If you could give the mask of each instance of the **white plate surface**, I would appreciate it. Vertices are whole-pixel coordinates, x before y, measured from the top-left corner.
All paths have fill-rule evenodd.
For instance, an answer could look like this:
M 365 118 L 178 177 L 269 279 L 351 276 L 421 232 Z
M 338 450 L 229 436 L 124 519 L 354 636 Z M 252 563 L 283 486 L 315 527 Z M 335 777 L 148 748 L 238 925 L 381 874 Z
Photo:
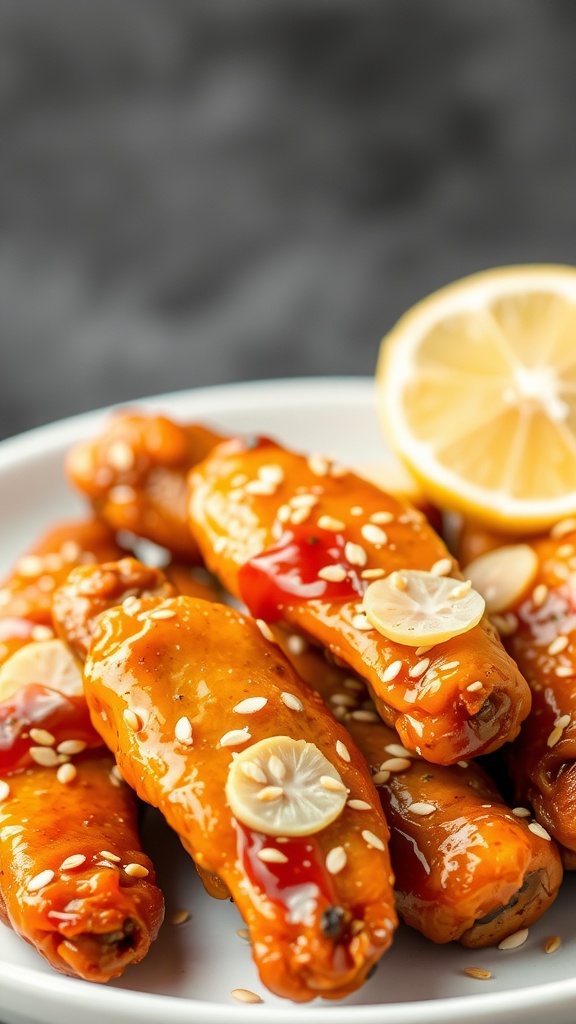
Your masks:
M 98 986 L 59 976 L 28 946 L 0 924 L 0 1018 L 3 1024 L 102 1024 L 241 1024 L 261 1018 L 267 1024 L 310 1024 L 327 1019 L 338 1024 L 486 1024 L 489 1020 L 498 1024 L 572 1024 L 576 1017 L 576 880 L 569 876 L 553 909 L 531 930 L 526 944 L 513 951 L 467 951 L 456 945 L 436 947 L 416 933 L 401 927 L 391 950 L 382 960 L 375 975 L 360 992 L 338 1004 L 321 1001 L 295 1006 L 265 992 L 251 963 L 249 947 L 235 932 L 242 925 L 233 904 L 211 900 L 204 892 L 186 855 L 155 811 L 146 820 L 145 842 L 157 865 L 160 883 L 166 892 L 167 921 L 146 960 L 112 984 Z M 255 431 L 273 435 L 300 449 L 330 453 L 349 463 L 378 463 L 389 458 L 378 431 L 371 380 L 335 378 L 233 385 L 162 396 L 140 403 L 185 420 L 200 420 L 233 432 Z M 63 454 L 75 440 L 92 435 L 107 418 L 106 410 L 57 423 L 0 444 L 0 575 L 4 572 L 44 529 L 61 517 L 78 511 L 83 507 L 69 491 L 62 473 Z M 263 996 L 264 1004 L 247 1006 L 236 1003 L 228 993 L 237 986 L 251 989 Z M 462 973 L 467 965 L 488 968 L 494 976 L 488 981 L 474 981 Z M 190 911 L 190 922 L 178 927 L 168 923 L 171 913 L 184 907 Z M 556 954 L 543 953 L 545 939 L 557 933 L 564 942 Z

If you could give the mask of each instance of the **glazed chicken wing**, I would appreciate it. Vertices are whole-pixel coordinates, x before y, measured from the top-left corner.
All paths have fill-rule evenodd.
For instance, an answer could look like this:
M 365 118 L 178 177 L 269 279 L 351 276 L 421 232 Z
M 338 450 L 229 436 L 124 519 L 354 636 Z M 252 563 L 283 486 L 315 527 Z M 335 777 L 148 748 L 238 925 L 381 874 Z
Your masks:
M 530 706 L 530 690 L 485 617 L 465 633 L 423 648 L 387 639 L 365 618 L 362 597 L 370 583 L 400 570 L 424 570 L 433 576 L 452 575 L 457 586 L 461 574 L 441 541 L 420 513 L 324 458 L 299 456 L 263 438 L 253 442 L 236 440 L 219 445 L 190 475 L 190 513 L 192 527 L 207 565 L 234 595 L 241 598 L 257 618 L 285 623 L 322 644 L 367 680 L 377 707 L 385 722 L 396 728 L 405 746 L 436 763 L 451 763 L 476 754 L 489 752 L 516 736 Z
M 125 530 L 155 543 L 190 561 L 198 561 L 198 549 L 189 529 L 186 506 L 186 475 L 189 469 L 204 457 L 220 438 L 208 429 L 198 425 L 182 426 L 162 416 L 124 411 L 117 414 L 103 433 L 95 440 L 79 443 L 70 452 L 67 461 L 67 472 L 71 483 L 89 499 L 95 512 L 115 531 Z
M 296 1000 L 340 997 L 358 988 L 390 942 L 396 921 L 387 848 L 388 830 L 367 767 L 346 733 L 253 621 L 230 608 L 185 596 L 170 596 L 161 574 L 127 558 L 119 563 L 75 570 L 55 597 L 55 613 L 60 629 L 78 655 L 86 654 L 85 687 L 94 723 L 117 758 L 123 776 L 145 801 L 159 807 L 202 871 L 232 895 L 249 928 L 254 958 L 264 983 L 277 994 Z
M 483 538 L 482 554 L 470 566 L 471 573 L 483 579 L 494 620 L 501 629 L 504 644 L 518 663 L 532 689 L 533 706 L 508 759 L 517 799 L 532 806 L 541 825 L 567 850 L 566 863 L 571 867 L 575 866 L 576 835 L 576 520 L 566 520 L 553 527 L 549 534 L 498 547 Z
M 14 572 L 3 584 L 0 617 L 0 918 L 33 946 L 61 973 L 104 983 L 144 957 L 162 922 L 163 898 L 155 884 L 153 867 L 139 845 L 135 795 L 116 773 L 114 761 L 91 724 L 83 693 L 81 676 L 63 642 L 54 638 L 50 603 L 55 586 L 64 579 L 73 565 L 93 562 L 98 555 L 116 557 L 122 553 L 106 527 L 99 523 L 79 521 L 52 529 L 35 548 L 17 562 Z
M 391 832 L 390 846 L 398 912 L 405 922 L 439 944 L 455 939 L 470 947 L 489 946 L 534 923 L 555 900 L 562 878 L 562 866 L 557 848 L 528 817 L 520 817 L 507 807 L 491 779 L 471 760 L 451 766 L 431 765 L 403 748 L 397 736 L 371 708 L 363 682 L 336 665 L 329 663 L 319 650 L 275 627 L 274 631 L 281 646 L 303 679 L 312 685 L 346 727 L 371 769 Z

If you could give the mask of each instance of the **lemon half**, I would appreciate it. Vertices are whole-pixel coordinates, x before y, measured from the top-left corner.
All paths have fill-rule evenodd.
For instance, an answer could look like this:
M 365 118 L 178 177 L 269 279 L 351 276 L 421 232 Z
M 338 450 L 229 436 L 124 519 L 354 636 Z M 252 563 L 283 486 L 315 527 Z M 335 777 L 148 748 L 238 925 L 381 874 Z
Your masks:
M 436 292 L 409 310 L 383 340 L 377 368 L 378 408 L 386 439 L 435 502 L 507 531 L 532 531 L 576 513 L 576 268 L 552 265 L 497 268 L 463 279 Z

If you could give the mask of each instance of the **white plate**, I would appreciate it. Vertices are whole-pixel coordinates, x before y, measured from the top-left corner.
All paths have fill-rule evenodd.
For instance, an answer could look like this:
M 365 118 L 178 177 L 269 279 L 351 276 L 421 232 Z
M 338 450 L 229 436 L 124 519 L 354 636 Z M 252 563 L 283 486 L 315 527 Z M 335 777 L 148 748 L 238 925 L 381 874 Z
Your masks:
M 128 970 L 120 981 L 98 986 L 59 976 L 7 928 L 0 925 L 0 1013 L 3 1024 L 102 1024 L 240 1024 L 260 1018 L 268 1024 L 312 1024 L 328 1019 L 333 1024 L 487 1024 L 488 1020 L 510 1024 L 572 1023 L 575 1017 L 576 907 L 575 879 L 569 876 L 553 909 L 534 927 L 524 946 L 512 951 L 467 951 L 456 945 L 438 948 L 417 934 L 401 927 L 391 951 L 383 958 L 373 979 L 359 992 L 338 1005 L 326 1001 L 294 1006 L 265 992 L 252 965 L 248 945 L 235 934 L 241 922 L 232 903 L 212 901 L 202 890 L 189 859 L 155 812 L 147 817 L 145 840 L 158 867 L 159 878 L 166 894 L 168 914 L 187 907 L 192 919 L 179 928 L 167 922 L 145 962 Z M 226 386 L 164 396 L 141 403 L 183 419 L 202 420 L 232 431 L 266 432 L 302 449 L 329 452 L 348 462 L 376 463 L 389 458 L 378 432 L 371 381 L 360 379 L 316 379 Z M 93 434 L 107 418 L 104 411 L 57 423 L 0 444 L 0 573 L 4 573 L 37 535 L 58 518 L 83 508 L 67 487 L 62 472 L 63 454 L 74 441 Z M 251 989 L 263 996 L 263 1005 L 239 1006 L 228 993 L 237 986 Z M 474 981 L 462 973 L 467 965 L 487 968 L 494 974 L 490 981 Z M 554 933 L 561 936 L 564 944 L 555 954 L 544 955 L 543 942 Z

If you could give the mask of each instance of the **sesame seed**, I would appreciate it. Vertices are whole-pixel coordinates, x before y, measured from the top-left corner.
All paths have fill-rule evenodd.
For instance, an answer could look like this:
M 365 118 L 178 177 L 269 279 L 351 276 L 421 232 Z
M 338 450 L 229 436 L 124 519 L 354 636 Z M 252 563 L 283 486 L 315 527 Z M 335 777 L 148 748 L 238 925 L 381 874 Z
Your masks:
M 554 747 L 558 743 L 561 738 L 563 733 L 563 729 L 559 727 L 555 727 L 552 731 L 547 738 L 547 747 L 550 748 Z
M 467 685 L 466 690 L 469 692 L 476 692 L 482 690 L 484 684 L 478 680 Z
M 52 881 L 55 876 L 55 872 L 50 869 L 46 869 L 35 876 L 27 883 L 27 890 L 31 892 L 36 892 Z
M 140 731 L 143 727 L 143 723 L 139 715 L 130 708 L 126 708 L 123 712 L 123 717 L 124 721 L 129 728 L 136 732 Z
M 572 720 L 570 714 L 566 714 L 556 719 L 554 724 L 558 727 L 564 729 L 570 724 Z
M 405 770 L 411 766 L 411 762 L 408 758 L 400 757 L 392 757 L 383 762 L 380 766 L 380 771 L 400 772 Z
M 389 682 L 396 678 L 402 668 L 402 660 L 396 660 L 389 664 L 382 674 L 381 678 L 383 682 Z
M 226 549 L 228 545 L 228 539 L 224 536 L 220 536 L 214 539 L 213 546 L 214 551 L 217 555 L 223 553 Z
M 552 953 L 558 950 L 562 944 L 561 936 L 557 935 L 553 935 L 546 940 L 544 944 L 544 952 L 548 954 Z
M 343 687 L 356 693 L 365 692 L 365 687 L 363 683 L 359 680 L 352 677 L 346 677 L 342 682 Z
M 285 691 L 281 693 L 281 700 L 286 706 L 292 710 L 301 711 L 305 708 L 301 700 L 295 695 L 289 692 Z
M 429 645 L 425 646 L 421 646 L 416 648 L 414 654 L 419 658 L 426 654 L 431 650 L 434 645 Z M 452 663 L 456 665 L 459 662 Z
M 109 500 L 116 504 L 130 504 L 136 499 L 136 493 L 132 487 L 127 485 L 117 485 L 109 490 Z
M 258 471 L 258 477 L 262 480 L 277 486 L 281 484 L 284 480 L 285 476 L 283 468 L 278 464 L 267 464 L 260 467 Z
M 80 866 L 86 862 L 86 856 L 82 854 L 68 856 L 60 865 L 59 871 L 68 871 Z
M 4 780 L 0 780 L 0 802 L 5 801 L 9 797 L 10 793 L 10 787 L 8 783 Z
M 345 545 L 344 553 L 346 558 L 351 565 L 362 567 L 366 565 L 367 559 L 367 554 L 365 550 L 361 545 L 348 541 Z
M 291 654 L 298 656 L 303 654 L 308 648 L 308 643 L 303 637 L 297 634 L 291 634 L 286 641 L 286 645 Z
M 116 763 L 112 768 L 110 774 L 111 779 L 116 781 L 118 783 L 124 782 L 124 780 L 119 766 Z
M 131 877 L 140 878 L 146 878 L 149 874 L 149 870 L 145 866 L 136 862 L 132 862 L 124 866 L 124 872 Z
M 547 586 L 544 584 L 538 584 L 534 589 L 532 593 L 532 601 L 535 607 L 541 607 L 547 599 L 549 591 Z
M 374 627 L 372 625 L 363 613 L 358 613 L 352 617 L 351 621 L 351 625 L 357 630 L 362 631 L 368 631 L 373 630 Z
M 393 521 L 394 517 L 393 513 L 386 511 L 380 511 L 373 513 L 370 517 L 370 522 L 376 524 L 380 525 L 384 525 L 389 523 Z
M 472 588 L 472 584 L 471 580 L 466 580 L 459 584 L 450 591 L 447 596 L 447 600 L 459 600 L 466 596 Z
M 364 514 L 364 508 L 361 506 L 352 506 L 350 509 L 350 513 L 351 515 L 356 517 L 360 516 Z
M 231 990 L 230 995 L 236 1000 L 240 1002 L 252 1004 L 262 1003 L 263 1002 L 262 998 L 252 991 L 244 988 L 238 988 Z
M 349 762 L 351 759 L 349 751 L 343 741 L 337 739 L 336 746 L 336 750 L 338 754 L 344 761 Z
M 51 767 L 56 766 L 59 762 L 58 756 L 56 752 L 52 747 L 38 746 L 34 746 L 29 749 L 30 756 L 34 762 L 44 767 Z
M 183 909 L 173 913 L 170 919 L 171 923 L 176 926 L 181 925 L 188 921 L 190 918 L 190 914 L 188 910 Z
M 274 634 L 272 632 L 268 624 L 262 619 L 256 619 L 256 624 L 264 638 L 271 642 L 275 642 Z
M 130 469 L 134 466 L 135 458 L 134 451 L 127 442 L 119 440 L 109 445 L 107 449 L 107 461 L 113 468 L 122 471 L 126 471 Z
M 518 621 L 516 617 L 513 613 L 509 612 L 504 614 L 493 614 L 490 616 L 490 620 L 497 631 L 503 636 L 512 636 L 518 627 Z
M 345 867 L 347 860 L 347 856 L 343 846 L 338 846 L 332 848 L 328 853 L 325 860 L 325 865 L 328 872 L 333 875 L 337 874 Z
M 576 518 L 567 518 L 555 524 L 550 531 L 550 536 L 554 538 L 559 538 L 570 532 L 576 530 Z
M 67 562 L 71 562 L 76 561 L 81 553 L 81 547 L 77 542 L 70 540 L 66 540 L 62 545 L 60 549 L 60 555 L 63 560 Z
M 551 837 L 549 833 L 537 822 L 533 821 L 528 826 L 529 830 L 534 834 L 546 840 L 550 841 Z
M 441 576 L 445 576 L 449 575 L 453 567 L 453 562 L 451 558 L 445 557 L 438 560 L 431 566 L 430 572 L 434 575 Z
M 406 591 L 408 587 L 408 583 L 405 577 L 401 575 L 401 573 L 397 571 L 394 571 L 389 578 L 391 585 L 400 591 Z
M 329 515 L 321 515 L 318 520 L 318 528 L 332 532 L 338 532 L 345 529 L 345 523 Z
M 121 857 L 108 850 L 101 850 L 99 853 L 100 856 L 114 863 L 121 863 Z
M 468 967 L 464 969 L 463 973 L 472 978 L 476 980 L 488 980 L 492 978 L 492 974 L 491 971 L 485 969 L 474 967 Z
M 264 479 L 255 479 L 248 482 L 245 486 L 245 490 L 246 494 L 257 496 L 270 496 L 276 493 L 277 485 L 274 483 Z
M 329 473 L 330 463 L 329 461 L 325 456 L 319 455 L 311 455 L 307 461 L 308 467 L 314 475 L 321 476 L 325 476 Z
M 516 816 L 521 818 L 530 817 L 532 812 L 527 808 L 522 806 L 517 806 L 512 809 L 512 813 Z
M 250 941 L 250 933 L 248 928 L 244 927 L 236 930 L 236 934 L 242 939 L 246 941 Z
M 238 746 L 247 742 L 252 737 L 247 728 L 239 730 L 231 730 L 225 733 L 220 739 L 220 746 Z
M 337 706 L 342 706 L 351 709 L 357 708 L 357 698 L 351 694 L 345 693 L 334 693 L 329 697 L 330 704 Z
M 150 613 L 149 618 L 156 620 L 160 620 L 169 619 L 176 617 L 176 613 L 175 610 L 168 608 L 159 608 L 154 610 Z
M 468 768 L 469 764 L 470 763 L 466 760 L 461 760 L 457 762 L 457 766 L 464 768 Z
M 394 757 L 409 758 L 413 756 L 411 752 L 406 749 L 403 745 L 395 743 L 390 743 L 383 748 L 389 754 Z
M 245 699 L 235 705 L 232 709 L 234 713 L 243 714 L 252 714 L 261 710 L 268 703 L 268 699 L 266 697 L 254 696 Z
M 346 787 L 340 780 L 328 775 L 322 775 L 320 778 L 320 785 L 326 790 L 334 792 L 340 792 L 345 791 Z
M 249 778 L 258 783 L 265 784 L 267 780 L 266 774 L 264 772 L 257 763 L 249 761 L 244 761 L 241 765 L 241 769 L 244 775 Z
M 310 509 L 318 504 L 318 499 L 315 495 L 308 493 L 301 493 L 303 494 L 298 494 L 291 498 L 289 503 L 292 508 L 295 509 L 305 508 Z
M 268 785 L 261 789 L 258 793 L 256 798 L 260 801 L 265 802 L 272 802 L 281 798 L 284 792 L 283 787 Z
M 562 678 L 568 678 L 576 674 L 576 669 L 570 666 L 562 665 L 555 668 L 555 675 Z
M 547 651 L 549 655 L 553 656 L 565 650 L 569 643 L 569 638 L 565 635 L 559 635 L 548 645 Z
M 388 537 L 385 531 L 380 526 L 369 523 L 361 526 L 361 535 L 367 542 L 376 545 L 384 545 L 388 542 Z
M 523 928 L 506 937 L 498 943 L 498 949 L 502 950 L 515 949 L 522 945 L 527 940 L 529 932 L 528 928 Z
M 557 557 L 564 558 L 568 558 L 572 557 L 575 553 L 576 549 L 573 544 L 563 544 L 558 547 L 556 553 Z
M 380 716 L 374 711 L 362 709 L 354 710 L 350 713 L 350 718 L 356 721 L 371 723 L 376 723 L 381 721 Z
M 307 506 L 303 506 L 305 507 L 296 508 L 291 514 L 290 520 L 294 525 L 298 525 L 304 523 L 310 516 L 311 512 L 311 508 Z
M 72 763 L 63 763 L 58 768 L 56 772 L 56 777 L 61 784 L 69 784 L 77 777 L 77 769 Z
M 385 784 L 389 779 L 391 774 L 389 770 L 381 770 L 372 775 L 372 780 L 375 786 Z
M 58 753 L 66 755 L 73 755 L 81 753 L 86 749 L 87 745 L 86 741 L 78 739 L 68 739 L 70 740 L 65 740 L 58 744 L 57 749 Z
M 347 806 L 353 809 L 358 810 L 372 810 L 372 805 L 365 801 L 361 799 L 354 798 L 347 801 Z
M 361 575 L 360 573 L 362 579 L 373 580 L 382 578 L 386 575 L 386 571 L 382 568 L 371 568 L 362 570 Z
M 288 863 L 288 857 L 281 851 L 273 847 L 264 847 L 258 851 L 257 855 L 260 860 L 266 863 Z
M 41 641 L 54 638 L 54 634 L 53 630 L 46 626 L 39 624 L 32 627 L 31 636 L 32 640 L 37 641 Z
M 420 816 L 427 816 L 433 813 L 437 809 L 435 805 L 425 802 L 415 802 L 410 805 L 408 809 L 412 812 Z
M 44 570 L 44 560 L 40 556 L 34 555 L 27 555 L 20 559 L 16 567 L 16 574 L 27 577 L 33 577 L 39 575 Z
M 185 745 L 192 745 L 193 741 L 193 729 L 192 724 L 187 716 L 182 716 L 177 721 L 174 728 L 174 733 L 176 740 Z
M 278 520 L 282 523 L 286 523 L 290 519 L 291 513 L 290 505 L 284 504 L 278 508 L 276 515 Z
M 361 834 L 366 843 L 370 846 L 383 851 L 385 848 L 384 844 L 381 839 L 369 830 L 363 830 Z
M 346 579 L 347 574 L 345 568 L 340 565 L 327 565 L 320 569 L 317 574 L 319 578 L 329 582 L 340 582 Z
M 418 662 L 408 670 L 408 675 L 412 678 L 418 678 L 424 674 L 428 668 L 430 664 L 430 658 L 424 658 Z
M 37 744 L 49 747 L 55 745 L 55 738 L 52 733 L 51 733 L 46 730 L 38 728 L 31 728 L 29 731 L 30 738 Z

